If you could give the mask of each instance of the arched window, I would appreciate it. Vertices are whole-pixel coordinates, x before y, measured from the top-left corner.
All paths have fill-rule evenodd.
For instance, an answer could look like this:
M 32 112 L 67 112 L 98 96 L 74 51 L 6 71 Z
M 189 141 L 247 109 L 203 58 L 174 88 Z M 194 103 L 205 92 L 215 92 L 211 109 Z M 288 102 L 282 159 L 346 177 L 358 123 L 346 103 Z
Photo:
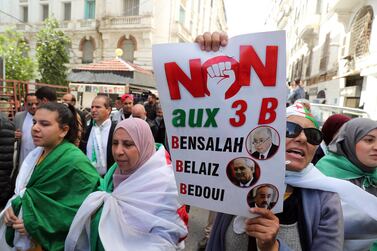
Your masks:
M 93 38 L 91 37 L 85 37 L 81 39 L 79 48 L 82 52 L 82 63 L 84 64 L 91 63 L 93 62 L 95 46 L 95 42 Z
M 123 55 L 120 57 L 124 60 L 129 62 L 133 62 L 134 60 L 134 53 L 136 49 L 136 41 L 134 37 L 132 36 L 130 36 L 127 40 L 125 36 L 124 36 L 120 38 L 118 44 L 118 48 L 121 48 L 123 52 Z
M 351 55 L 354 55 L 357 59 L 357 57 L 361 57 L 369 52 L 370 37 L 371 33 L 373 17 L 373 10 L 371 6 L 365 6 L 357 13 L 352 23 L 351 30 L 351 37 L 350 42 L 351 40 L 350 49 Z

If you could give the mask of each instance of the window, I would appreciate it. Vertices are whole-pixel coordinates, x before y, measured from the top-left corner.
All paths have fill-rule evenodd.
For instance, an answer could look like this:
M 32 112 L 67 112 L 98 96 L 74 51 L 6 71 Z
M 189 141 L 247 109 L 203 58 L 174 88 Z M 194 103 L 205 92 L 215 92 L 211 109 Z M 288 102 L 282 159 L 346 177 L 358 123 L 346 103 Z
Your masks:
M 351 40 L 350 48 L 351 54 L 357 58 L 361 57 L 368 53 L 369 51 L 371 33 L 373 20 L 373 10 L 371 6 L 366 6 L 358 12 L 355 19 L 352 24 L 351 31 Z
M 26 23 L 27 21 L 28 23 L 28 6 L 23 6 L 22 5 L 21 10 L 22 21 Z
M 139 15 L 139 0 L 124 0 L 123 3 L 124 3 L 123 10 L 125 16 L 135 16 Z
M 71 2 L 67 2 L 65 3 L 64 4 L 64 20 L 71 20 Z
M 326 36 L 324 44 L 322 48 L 322 55 L 320 61 L 320 71 L 326 71 L 328 65 L 330 49 L 330 33 L 327 33 Z
M 92 41 L 88 40 L 85 40 L 83 44 L 83 52 L 82 63 L 84 64 L 91 63 L 93 62 L 93 58 L 94 48 Z
M 44 20 L 48 18 L 49 14 L 49 6 L 48 4 L 44 4 L 43 6 L 42 4 L 42 20 Z
M 86 0 L 85 3 L 85 19 L 94 19 L 95 17 L 95 0 Z
M 185 24 L 185 16 L 186 12 L 183 6 L 180 6 L 179 18 L 179 22 L 183 25 Z
M 121 58 L 126 61 L 133 62 L 134 60 L 134 53 L 135 47 L 133 41 L 129 39 L 127 39 L 123 41 L 122 46 L 123 54 Z

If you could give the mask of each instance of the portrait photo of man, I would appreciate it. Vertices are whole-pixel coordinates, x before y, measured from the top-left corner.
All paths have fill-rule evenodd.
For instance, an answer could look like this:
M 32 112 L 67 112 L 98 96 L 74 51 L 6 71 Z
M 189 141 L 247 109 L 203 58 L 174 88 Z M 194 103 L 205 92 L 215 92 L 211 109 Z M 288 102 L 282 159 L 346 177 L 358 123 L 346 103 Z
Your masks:
M 240 187 L 245 188 L 249 187 L 256 183 L 258 179 L 260 174 L 260 170 L 259 167 L 252 159 L 244 157 L 240 157 L 240 158 L 233 159 L 228 165 L 227 167 L 227 171 L 228 177 L 233 184 Z
M 265 126 L 263 126 L 255 129 L 249 134 L 248 139 L 248 150 L 252 157 L 259 160 L 269 159 L 271 157 L 276 153 L 278 149 L 278 145 L 274 143 L 274 139 L 276 139 L 275 131 L 269 127 Z
M 258 186 L 249 192 L 247 200 L 250 207 L 255 207 L 269 209 L 269 210 L 273 208 L 276 203 L 277 199 L 277 192 L 276 188 L 271 185 L 265 184 Z

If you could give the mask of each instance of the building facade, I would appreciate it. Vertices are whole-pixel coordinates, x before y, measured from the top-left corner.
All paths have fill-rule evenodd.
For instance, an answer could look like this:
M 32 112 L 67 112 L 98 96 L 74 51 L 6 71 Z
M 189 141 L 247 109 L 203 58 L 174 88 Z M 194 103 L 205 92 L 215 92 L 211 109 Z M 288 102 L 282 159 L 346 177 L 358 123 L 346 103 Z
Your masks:
M 273 0 L 274 4 L 270 15 L 267 20 L 268 24 L 275 25 L 277 29 L 287 30 L 287 81 L 301 79 L 311 101 L 323 103 L 364 109 L 375 119 L 377 119 L 377 47 L 372 45 L 377 44 L 377 25 L 376 21 L 377 1 L 373 0 L 354 1 L 350 0 L 303 0 L 299 1 L 287 0 Z
M 24 33 L 25 39 L 31 47 L 31 53 L 35 53 L 36 42 L 35 35 L 40 28 L 44 19 L 53 16 L 59 20 L 61 29 L 71 38 L 70 58 L 70 67 L 74 68 L 84 64 L 115 58 L 115 51 L 118 47 L 123 50 L 122 58 L 150 70 L 152 69 L 152 45 L 158 43 L 183 42 L 192 42 L 195 37 L 205 31 L 226 30 L 226 16 L 223 0 L 11 0 L 0 0 L 0 33 L 7 27 L 12 26 Z

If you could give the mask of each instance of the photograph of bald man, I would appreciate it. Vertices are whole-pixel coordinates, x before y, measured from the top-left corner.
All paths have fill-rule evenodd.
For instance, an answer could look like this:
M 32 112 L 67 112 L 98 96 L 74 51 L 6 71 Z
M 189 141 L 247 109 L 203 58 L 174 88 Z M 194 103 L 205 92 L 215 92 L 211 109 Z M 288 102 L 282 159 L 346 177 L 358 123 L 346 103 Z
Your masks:
M 251 186 L 255 184 L 257 181 L 259 177 L 259 173 L 260 173 L 259 167 L 252 159 L 243 157 L 238 158 L 234 159 L 228 164 L 227 170 L 228 176 L 232 183 L 239 187 L 246 188 Z
M 274 144 L 273 141 L 273 130 L 269 127 L 263 126 L 255 129 L 251 134 L 249 148 L 249 154 L 251 151 L 251 156 L 257 159 L 262 160 L 267 159 L 271 157 L 275 154 L 278 149 L 278 145 Z

